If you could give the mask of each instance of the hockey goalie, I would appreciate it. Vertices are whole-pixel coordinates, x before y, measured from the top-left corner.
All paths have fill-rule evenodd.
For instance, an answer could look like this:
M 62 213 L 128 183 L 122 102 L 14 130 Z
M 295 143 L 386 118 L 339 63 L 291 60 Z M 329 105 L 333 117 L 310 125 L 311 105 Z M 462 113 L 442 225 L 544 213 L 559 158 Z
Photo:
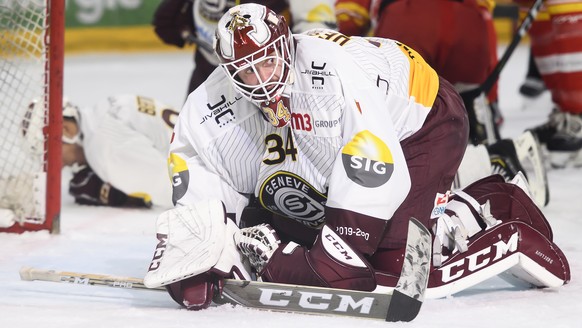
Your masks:
M 448 192 L 465 153 L 468 137 L 468 118 L 462 100 L 450 83 L 440 77 L 417 52 L 398 41 L 378 38 L 349 37 L 332 30 L 313 30 L 305 34 L 292 34 L 282 16 L 259 4 L 245 4 L 231 8 L 219 21 L 214 48 L 222 64 L 188 97 L 175 126 L 169 161 L 173 179 L 173 199 L 177 207 L 161 214 L 157 222 L 157 245 L 144 282 L 149 287 L 165 286 L 173 300 L 189 309 L 208 308 L 226 278 L 381 292 L 393 290 L 402 269 L 408 222 L 412 216 L 433 231 L 432 264 L 427 295 L 435 298 L 453 294 L 497 275 L 539 287 L 558 287 L 570 281 L 570 269 L 565 256 L 554 241 L 550 225 L 532 198 L 526 179 L 519 172 L 508 182 L 497 174 L 480 179 L 460 190 Z

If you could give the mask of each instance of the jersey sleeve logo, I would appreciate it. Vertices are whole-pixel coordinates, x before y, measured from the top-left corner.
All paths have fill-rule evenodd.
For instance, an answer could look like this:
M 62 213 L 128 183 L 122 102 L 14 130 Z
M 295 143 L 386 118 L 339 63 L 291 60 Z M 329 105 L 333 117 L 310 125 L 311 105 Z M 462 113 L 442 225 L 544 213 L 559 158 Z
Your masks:
M 173 190 L 172 200 L 175 205 L 186 193 L 188 188 L 189 182 L 189 172 L 186 161 L 176 154 L 171 153 L 168 159 L 168 166 L 170 173 L 172 182 Z
M 258 199 L 263 207 L 272 212 L 295 220 L 307 226 L 315 228 L 321 226 L 324 222 L 324 207 L 327 199 L 326 196 L 302 178 L 292 173 L 280 170 L 265 180 L 260 189 Z
M 346 174 L 353 182 L 364 187 L 373 188 L 378 187 L 386 183 L 392 175 L 394 168 L 393 158 L 390 150 L 382 140 L 367 130 L 355 134 L 353 139 L 345 145 L 342 151 L 342 161 Z

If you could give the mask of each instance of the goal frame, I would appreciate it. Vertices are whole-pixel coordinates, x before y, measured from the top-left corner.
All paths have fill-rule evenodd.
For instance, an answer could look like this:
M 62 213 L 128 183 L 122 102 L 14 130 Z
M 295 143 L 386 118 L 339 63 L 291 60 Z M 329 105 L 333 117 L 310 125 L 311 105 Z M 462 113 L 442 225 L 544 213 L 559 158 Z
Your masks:
M 65 0 L 50 0 L 47 7 L 50 12 L 49 39 L 49 48 L 47 64 L 49 66 L 45 71 L 49 73 L 48 90 L 44 94 L 49 96 L 48 126 L 46 139 L 47 141 L 47 157 L 45 162 L 47 166 L 46 193 L 46 213 L 45 228 L 56 234 L 60 233 L 61 189 L 62 151 L 62 127 L 63 118 L 62 114 L 63 102 L 64 55 L 65 11 Z
M 46 0 L 46 13 L 48 17 L 48 31 L 45 35 L 45 42 L 48 50 L 45 55 L 45 83 L 44 102 L 48 109 L 45 119 L 47 123 L 43 129 L 45 143 L 44 164 L 43 169 L 46 173 L 45 206 L 45 221 L 41 224 L 25 223 L 16 223 L 11 227 L 4 229 L 0 229 L 1 232 L 22 233 L 28 231 L 48 230 L 53 234 L 60 234 L 61 190 L 62 150 L 62 112 L 63 90 L 64 64 L 65 0 Z

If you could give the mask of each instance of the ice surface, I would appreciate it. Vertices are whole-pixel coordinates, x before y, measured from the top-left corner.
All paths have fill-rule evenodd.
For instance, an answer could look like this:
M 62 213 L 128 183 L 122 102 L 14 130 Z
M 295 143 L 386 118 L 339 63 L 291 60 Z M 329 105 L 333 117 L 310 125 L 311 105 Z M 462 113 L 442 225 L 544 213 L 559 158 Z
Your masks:
M 459 294 L 443 299 L 426 301 L 418 317 L 410 324 L 391 324 L 369 320 L 276 313 L 224 306 L 197 312 L 182 310 L 163 292 L 130 290 L 39 282 L 20 281 L 18 271 L 23 265 L 56 270 L 143 277 L 155 248 L 154 221 L 162 209 L 144 210 L 115 209 L 75 205 L 72 199 L 63 190 L 62 234 L 53 236 L 43 232 L 18 235 L 0 234 L 0 328 L 127 327 L 147 328 L 192 327 L 364 327 L 384 327 L 388 325 L 412 327 L 580 327 L 580 310 L 582 306 L 582 285 L 578 275 L 582 270 L 582 169 L 549 170 L 551 202 L 543 211 L 552 225 L 555 241 L 569 258 L 573 280 L 562 288 L 537 290 L 516 288 L 495 277 Z M 71 100 L 83 106 L 89 106 L 110 95 L 125 93 L 135 93 L 156 98 L 170 105 L 180 107 L 185 98 L 185 92 L 192 65 L 192 53 L 119 54 L 67 56 L 65 66 L 65 92 Z M 548 93 L 534 102 L 526 102 L 516 91 L 523 80 L 527 63 L 528 48 L 519 46 L 501 75 L 500 86 L 501 106 L 506 123 L 502 131 L 503 137 L 516 137 L 525 128 L 544 122 L 551 108 Z M 66 187 L 67 175 L 65 171 L 64 181 Z

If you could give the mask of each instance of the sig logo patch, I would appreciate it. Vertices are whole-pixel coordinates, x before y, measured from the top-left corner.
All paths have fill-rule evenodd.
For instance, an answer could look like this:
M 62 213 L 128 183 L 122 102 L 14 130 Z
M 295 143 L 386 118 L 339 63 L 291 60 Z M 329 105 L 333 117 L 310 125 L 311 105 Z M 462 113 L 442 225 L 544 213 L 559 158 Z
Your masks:
M 384 142 L 369 131 L 365 130 L 356 134 L 352 140 L 343 148 L 342 155 L 342 162 L 347 175 L 354 182 L 364 187 L 374 188 L 385 184 L 390 178 L 394 170 L 392 154 Z

